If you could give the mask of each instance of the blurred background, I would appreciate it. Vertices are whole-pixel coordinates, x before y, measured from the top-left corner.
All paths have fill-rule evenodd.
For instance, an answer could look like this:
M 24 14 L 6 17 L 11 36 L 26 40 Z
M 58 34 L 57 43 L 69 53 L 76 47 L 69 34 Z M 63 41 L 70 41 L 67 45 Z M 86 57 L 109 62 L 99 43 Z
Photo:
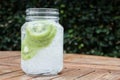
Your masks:
M 64 39 L 64 49 L 66 53 L 72 53 L 85 54 L 98 55 L 107 56 L 120 57 L 120 0 L 0 0 L 0 50 L 20 50 L 21 48 L 21 32 L 20 30 L 25 21 L 25 10 L 28 8 L 36 8 L 34 7 L 41 8 L 47 8 L 47 7 L 51 8 L 55 8 L 59 9 L 60 15 L 60 24 L 62 24 L 65 30 Z

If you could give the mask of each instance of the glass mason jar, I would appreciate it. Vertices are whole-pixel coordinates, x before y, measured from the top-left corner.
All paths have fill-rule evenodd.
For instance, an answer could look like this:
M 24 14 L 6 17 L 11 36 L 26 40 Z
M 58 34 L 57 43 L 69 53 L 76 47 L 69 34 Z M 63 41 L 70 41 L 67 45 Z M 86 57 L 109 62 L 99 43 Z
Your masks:
M 32 75 L 55 75 L 61 71 L 63 67 L 63 28 L 59 23 L 59 14 L 58 9 L 48 8 L 30 8 L 26 10 L 26 21 L 22 27 L 21 30 L 21 67 L 23 71 L 27 74 Z

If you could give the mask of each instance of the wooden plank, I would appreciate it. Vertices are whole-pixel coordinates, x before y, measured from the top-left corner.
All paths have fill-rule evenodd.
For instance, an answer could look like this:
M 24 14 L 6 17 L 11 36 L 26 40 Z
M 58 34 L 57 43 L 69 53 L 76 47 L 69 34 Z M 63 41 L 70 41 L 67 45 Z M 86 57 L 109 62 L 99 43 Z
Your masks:
M 23 74 L 23 75 L 18 76 L 20 75 L 17 76 L 5 79 L 6 80 L 32 80 L 33 77 L 26 75 Z
M 6 58 L 14 56 L 16 56 L 20 55 L 20 51 L 0 51 L 0 59 Z
M 109 70 L 119 70 L 120 72 L 120 67 L 118 66 L 111 66 L 103 65 L 99 65 L 87 64 L 79 64 L 67 62 L 65 62 L 65 65 L 72 67 L 79 68 L 81 67 L 90 68 L 102 69 Z
M 13 51 L 13 54 L 10 50 L 10 52 L 6 51 L 8 52 L 4 51 L 3 52 L 2 54 L 0 51 L 0 65 L 11 66 L 15 66 L 19 67 L 20 65 L 20 52 L 16 51 Z
M 0 75 L 12 72 L 19 70 L 22 70 L 20 68 L 16 67 L 5 66 L 1 66 L 0 64 Z
M 60 75 L 60 76 L 50 79 L 52 80 L 73 80 L 80 76 L 81 76 L 94 72 L 94 69 L 93 69 L 81 68 L 83 69 L 78 69 L 68 72 L 65 73 Z
M 0 79 L 2 80 L 7 79 L 11 79 L 9 78 L 20 76 L 24 74 L 20 69 L 19 71 L 17 70 L 9 73 L 3 74 L 0 75 Z
M 13 62 L 19 64 L 20 62 L 20 56 L 15 56 L 13 57 L 12 57 L 0 59 L 0 63 L 5 62 Z
M 120 63 L 117 62 L 120 62 L 120 59 L 116 58 L 105 57 L 97 56 L 89 56 L 91 55 L 87 56 L 89 55 L 85 55 L 71 54 L 65 54 L 65 58 L 64 56 L 65 60 L 63 61 L 76 63 L 85 64 L 91 64 L 102 65 L 106 65 L 110 66 L 108 65 L 113 66 L 120 66 Z
M 107 74 L 103 76 L 102 76 L 96 80 L 109 80 L 107 79 L 112 80 L 120 80 L 120 71 L 109 71 L 109 74 Z
M 67 61 L 68 59 L 71 60 L 75 58 L 79 58 L 78 59 L 80 58 L 89 59 L 87 58 L 92 59 L 96 59 L 109 60 L 113 59 L 120 60 L 119 58 L 111 57 L 100 56 L 92 55 L 87 55 L 81 54 L 77 54 L 71 53 L 73 54 L 64 54 L 65 56 L 64 57 Z
M 20 56 L 13 56 L 15 57 L 3 58 L 5 59 L 0 59 L 0 65 L 13 66 L 18 66 L 19 68 L 20 64 Z
M 106 70 L 97 70 L 89 74 L 83 75 L 85 76 L 80 76 L 73 80 L 99 80 L 97 79 L 105 75 L 109 74 L 110 73 Z M 102 79 L 101 78 L 101 80 L 102 80 Z

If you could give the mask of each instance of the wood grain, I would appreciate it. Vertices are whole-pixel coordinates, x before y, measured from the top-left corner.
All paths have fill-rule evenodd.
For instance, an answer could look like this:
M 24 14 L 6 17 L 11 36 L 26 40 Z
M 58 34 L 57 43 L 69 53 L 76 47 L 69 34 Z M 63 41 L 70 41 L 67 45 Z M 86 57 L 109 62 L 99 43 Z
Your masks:
M 20 51 L 0 51 L 0 80 L 120 80 L 120 59 L 118 58 L 105 57 L 97 56 L 86 55 L 72 54 L 64 54 L 64 69 L 58 75 L 52 76 L 42 76 L 32 77 L 27 75 L 21 70 L 20 65 Z

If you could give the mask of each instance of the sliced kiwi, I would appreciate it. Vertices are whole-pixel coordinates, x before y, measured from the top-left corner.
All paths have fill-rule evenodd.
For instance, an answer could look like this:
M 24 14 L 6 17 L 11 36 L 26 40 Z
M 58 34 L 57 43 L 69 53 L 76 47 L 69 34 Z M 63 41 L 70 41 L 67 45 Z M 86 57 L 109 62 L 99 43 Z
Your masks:
M 55 25 L 51 24 L 46 23 L 48 24 L 45 23 L 47 22 L 43 23 L 39 22 L 39 24 L 44 24 L 41 26 L 27 26 L 26 29 L 26 34 L 25 38 L 22 42 L 22 48 L 20 49 L 22 49 L 21 53 L 22 51 L 22 56 L 21 56 L 23 60 L 28 60 L 32 58 L 32 57 L 36 55 L 37 51 L 48 46 L 49 46 L 56 34 L 56 30 L 57 32 Z
M 22 45 L 22 53 L 21 57 L 23 60 L 27 60 L 33 58 L 31 57 L 35 56 L 35 52 L 36 53 L 38 49 L 39 48 L 30 46 L 25 42 L 23 42 Z
M 48 25 L 44 26 L 44 29 L 40 29 L 44 31 L 40 31 L 40 32 L 33 30 L 33 28 L 37 27 L 38 28 L 38 26 L 36 26 L 34 27 L 34 26 L 33 27 L 28 27 L 26 28 L 26 34 L 27 34 L 27 36 L 31 40 L 31 39 L 34 39 L 34 40 L 41 40 L 44 39 L 45 37 L 47 37 L 52 30 L 52 28 L 54 28 L 54 26 L 51 26 L 51 25 L 48 26 Z M 40 27 L 39 28 L 40 28 Z M 43 28 L 43 27 L 42 28 Z

